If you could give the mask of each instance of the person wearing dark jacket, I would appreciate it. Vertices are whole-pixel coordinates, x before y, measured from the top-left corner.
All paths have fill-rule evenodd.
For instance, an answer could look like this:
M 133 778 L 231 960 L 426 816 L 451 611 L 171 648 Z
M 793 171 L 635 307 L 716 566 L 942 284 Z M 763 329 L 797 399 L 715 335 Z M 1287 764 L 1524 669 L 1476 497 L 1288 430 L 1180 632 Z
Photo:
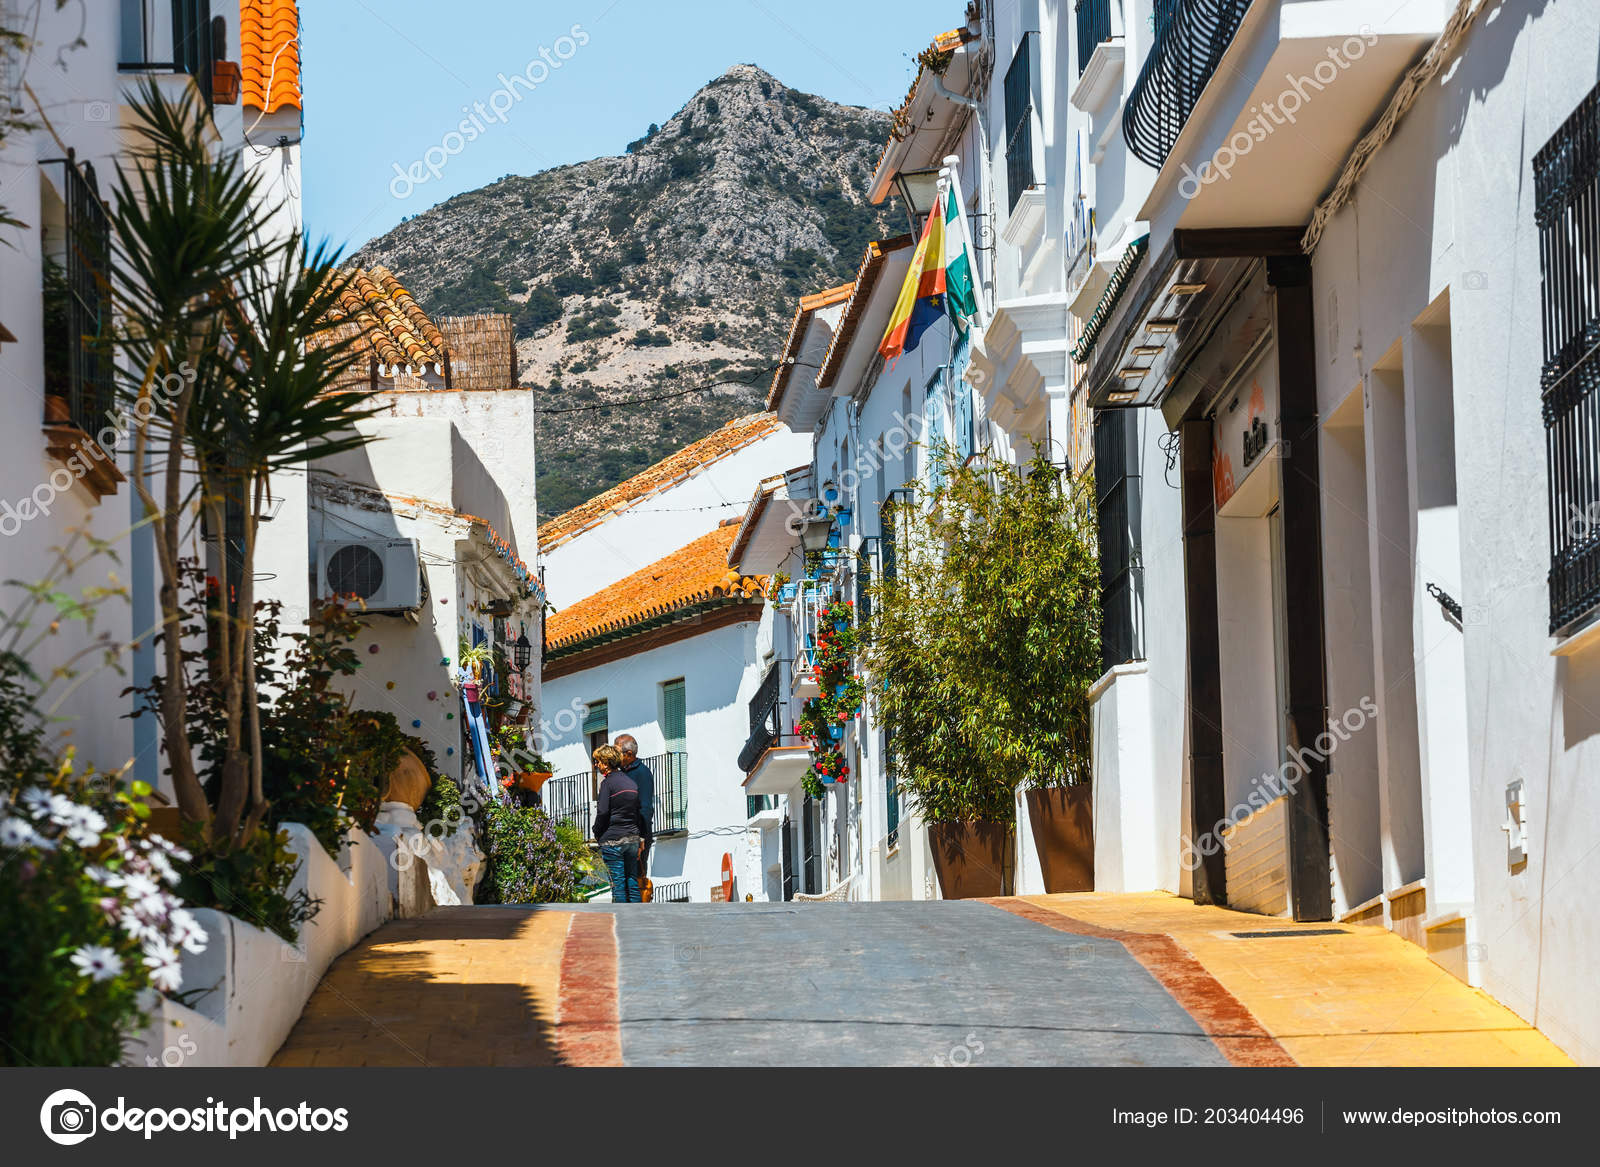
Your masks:
M 641 876 L 647 872 L 648 854 L 653 842 L 653 819 L 656 799 L 655 778 L 649 767 L 638 759 L 638 749 L 636 739 L 630 735 L 624 734 L 618 737 L 614 743 L 621 756 L 621 771 L 633 780 L 639 791 L 641 802 L 641 815 L 644 828 L 639 859 Z
M 622 755 L 614 745 L 598 747 L 593 756 L 594 767 L 602 776 L 598 794 L 593 830 L 611 881 L 613 903 L 641 903 L 641 852 L 648 847 L 650 830 L 639 785 L 624 771 Z

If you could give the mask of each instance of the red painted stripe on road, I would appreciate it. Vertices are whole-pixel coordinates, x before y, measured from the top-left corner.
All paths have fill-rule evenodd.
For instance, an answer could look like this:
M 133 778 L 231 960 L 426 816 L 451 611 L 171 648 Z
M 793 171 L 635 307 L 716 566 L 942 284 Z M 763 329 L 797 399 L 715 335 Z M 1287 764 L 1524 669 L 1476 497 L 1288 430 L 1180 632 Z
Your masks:
M 1223 1054 L 1236 1066 L 1253 1067 L 1297 1066 L 1295 1061 L 1238 999 L 1216 980 L 1194 956 L 1168 935 L 1107 929 L 1022 900 L 990 898 L 981 901 L 1042 925 L 1064 932 L 1117 941 L 1144 966 L 1197 1022 Z
M 562 957 L 559 990 L 559 1014 L 556 1041 L 562 1063 L 572 1066 L 622 1066 L 618 1001 L 618 964 L 614 914 L 607 912 L 574 912 Z

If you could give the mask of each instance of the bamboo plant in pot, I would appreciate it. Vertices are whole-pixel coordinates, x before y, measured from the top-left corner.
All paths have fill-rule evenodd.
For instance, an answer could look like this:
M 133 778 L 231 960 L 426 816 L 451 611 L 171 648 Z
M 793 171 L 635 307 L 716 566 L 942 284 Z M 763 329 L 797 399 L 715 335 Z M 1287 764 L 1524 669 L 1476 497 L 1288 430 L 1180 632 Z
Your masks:
M 896 573 L 876 583 L 866 654 L 875 711 L 888 736 L 890 765 L 909 804 L 928 825 L 934 864 L 946 899 L 1010 893 L 1013 889 L 1016 791 L 1027 787 L 1031 823 L 1042 856 L 1049 853 L 1047 883 L 1078 882 L 1084 869 L 1092 875 L 1091 838 L 1083 838 L 1090 761 L 1088 691 L 1099 673 L 1099 580 L 1089 485 L 1038 457 L 1021 470 L 983 456 L 962 464 L 941 451 L 945 471 L 934 486 L 922 486 L 884 517 L 897 546 Z M 1076 859 L 1063 865 L 1058 830 Z

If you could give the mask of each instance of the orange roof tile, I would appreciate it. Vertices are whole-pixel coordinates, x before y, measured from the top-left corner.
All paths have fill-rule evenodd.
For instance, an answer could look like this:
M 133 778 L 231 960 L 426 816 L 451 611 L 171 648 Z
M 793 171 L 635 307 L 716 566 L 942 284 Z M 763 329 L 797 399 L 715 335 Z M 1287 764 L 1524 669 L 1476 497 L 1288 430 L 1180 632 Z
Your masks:
M 729 523 L 711 531 L 669 555 L 598 592 L 551 615 L 546 622 L 546 652 L 569 649 L 598 635 L 617 632 L 652 619 L 713 600 L 758 601 L 764 597 L 766 577 L 743 576 L 728 567 L 727 556 L 739 526 Z
M 382 364 L 393 366 L 417 366 L 442 363 L 445 358 L 445 340 L 439 329 L 388 269 L 380 266 L 371 269 L 354 269 L 340 296 L 340 308 L 329 314 L 334 321 L 351 323 L 361 330 Z
M 817 310 L 849 299 L 854 289 L 854 283 L 847 283 L 801 298 L 783 349 L 779 366 L 775 373 L 766 404 L 767 410 L 775 410 L 781 401 L 797 358 L 807 325 L 811 317 Z
M 701 467 L 711 464 L 776 431 L 781 425 L 771 413 L 757 413 L 734 419 L 708 436 L 686 446 L 654 465 L 582 504 L 540 525 L 539 542 L 542 551 L 550 550 L 611 515 L 628 508 L 645 498 L 679 482 Z
M 286 107 L 302 109 L 299 45 L 299 17 L 295 0 L 240 0 L 240 26 L 243 105 L 267 112 Z

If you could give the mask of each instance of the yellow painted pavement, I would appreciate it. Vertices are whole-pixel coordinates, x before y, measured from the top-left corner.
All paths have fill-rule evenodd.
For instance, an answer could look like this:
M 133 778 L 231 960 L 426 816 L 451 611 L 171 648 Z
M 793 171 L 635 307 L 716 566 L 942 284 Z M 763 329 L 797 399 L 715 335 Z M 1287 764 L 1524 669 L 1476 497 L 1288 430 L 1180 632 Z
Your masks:
M 1168 935 L 1190 952 L 1220 984 L 1234 995 L 1302 1066 L 1571 1066 L 1572 1060 L 1532 1026 L 1482 992 L 1468 986 L 1431 961 L 1421 948 L 1379 926 L 1300 923 L 1203 905 L 1168 894 L 1074 893 L 1023 897 L 1026 901 L 1103 928 Z M 1340 926 L 1341 935 L 1241 940 L 1229 933 L 1280 929 L 1300 931 Z
M 379 928 L 332 965 L 310 999 L 301 1018 L 271 1063 L 278 1066 L 533 1066 L 557 1064 L 554 1039 L 561 958 L 573 913 L 519 908 L 463 907 L 439 909 L 423 917 L 394 921 Z

